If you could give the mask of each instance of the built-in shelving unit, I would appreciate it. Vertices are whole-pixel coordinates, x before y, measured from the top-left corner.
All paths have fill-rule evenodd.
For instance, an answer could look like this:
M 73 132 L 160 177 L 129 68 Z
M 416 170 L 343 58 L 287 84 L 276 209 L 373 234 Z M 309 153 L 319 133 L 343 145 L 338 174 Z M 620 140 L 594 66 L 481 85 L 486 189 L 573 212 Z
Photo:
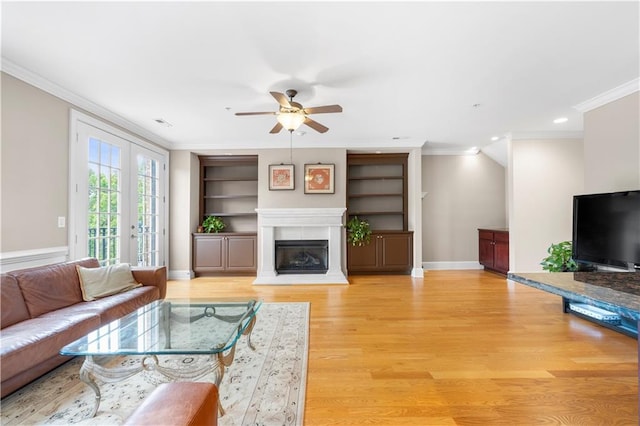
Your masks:
M 347 203 L 348 219 L 354 216 L 367 220 L 373 230 L 386 230 L 407 231 L 407 154 L 348 154 L 347 159 Z
M 217 216 L 223 218 L 226 225 L 225 232 L 257 232 L 257 215 L 255 211 L 257 207 L 258 179 L 258 161 L 257 156 L 201 156 L 200 216 L 203 220 L 206 216 Z
M 219 216 L 226 225 L 223 233 L 193 233 L 193 268 L 196 275 L 255 274 L 257 261 L 256 247 L 257 243 L 257 215 L 256 211 L 258 198 L 258 156 L 200 156 L 200 221 L 209 216 Z
M 347 154 L 347 221 L 355 216 L 368 222 L 373 232 L 371 243 L 365 246 L 348 246 L 347 263 L 349 273 L 410 273 L 412 266 L 412 232 L 408 231 L 407 162 L 408 155 L 404 153 L 391 153 L 387 154 Z

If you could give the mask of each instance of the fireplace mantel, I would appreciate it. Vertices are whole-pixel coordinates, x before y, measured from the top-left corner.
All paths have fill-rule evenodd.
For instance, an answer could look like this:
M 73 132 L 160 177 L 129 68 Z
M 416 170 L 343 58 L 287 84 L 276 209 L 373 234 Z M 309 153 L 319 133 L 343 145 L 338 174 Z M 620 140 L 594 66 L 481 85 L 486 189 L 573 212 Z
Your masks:
M 256 209 L 258 216 L 258 264 L 257 277 L 253 284 L 349 284 L 343 269 L 344 232 L 343 219 L 346 208 L 277 208 L 263 209 Z M 275 240 L 307 240 L 309 239 L 327 239 L 329 244 L 328 269 L 327 274 L 277 274 L 275 270 Z

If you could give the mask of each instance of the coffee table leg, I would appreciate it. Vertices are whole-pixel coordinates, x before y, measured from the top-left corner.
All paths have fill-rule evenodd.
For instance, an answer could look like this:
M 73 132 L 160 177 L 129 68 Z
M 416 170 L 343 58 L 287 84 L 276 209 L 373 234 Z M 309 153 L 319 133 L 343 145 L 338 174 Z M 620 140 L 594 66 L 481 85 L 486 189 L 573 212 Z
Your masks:
M 80 377 L 81 381 L 88 385 L 95 393 L 95 405 L 91 417 L 95 417 L 97 413 L 101 399 L 101 393 L 99 387 L 93 378 L 96 377 L 105 382 L 110 383 L 121 381 L 138 373 L 144 369 L 149 368 L 146 360 L 150 359 L 157 364 L 157 359 L 154 355 L 143 358 L 139 365 L 128 367 L 112 368 L 104 367 L 95 362 L 92 356 L 86 356 L 80 371 Z
M 94 364 L 92 356 L 86 356 L 82 366 L 81 367 L 79 375 L 81 381 L 88 385 L 95 393 L 94 408 L 90 416 L 91 417 L 95 417 L 100 404 L 101 396 L 100 390 L 98 386 L 90 374 L 93 368 L 91 368 Z
M 255 347 L 251 341 L 251 334 L 257 320 L 257 316 L 255 314 L 250 321 L 250 322 L 245 330 L 244 329 L 243 335 L 247 335 L 247 343 L 249 347 L 253 350 L 255 350 Z

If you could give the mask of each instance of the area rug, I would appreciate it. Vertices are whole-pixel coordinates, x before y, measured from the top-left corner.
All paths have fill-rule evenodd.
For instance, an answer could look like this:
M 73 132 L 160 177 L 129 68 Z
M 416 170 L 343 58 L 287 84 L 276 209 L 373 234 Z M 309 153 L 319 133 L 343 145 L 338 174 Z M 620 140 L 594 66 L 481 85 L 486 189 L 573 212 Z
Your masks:
M 258 319 L 250 339 L 257 350 L 250 350 L 244 335 L 238 343 L 234 362 L 227 368 L 219 389 L 221 403 L 227 414 L 219 418 L 219 426 L 262 425 L 302 425 L 304 408 L 308 351 L 309 319 L 309 303 L 264 303 L 258 313 Z M 102 397 L 97 416 L 87 419 L 93 406 L 94 392 L 78 378 L 82 360 L 79 356 L 2 400 L 1 405 L 1 424 L 7 425 L 71 424 L 92 425 L 121 425 L 126 418 L 158 384 L 168 380 L 156 372 L 145 371 L 118 383 L 99 383 Z M 182 360 L 172 357 L 163 357 L 162 362 L 170 363 L 192 361 L 194 357 L 187 357 Z M 124 364 L 140 361 L 132 357 L 120 357 L 113 361 Z M 208 374 L 197 381 L 213 381 L 213 374 Z

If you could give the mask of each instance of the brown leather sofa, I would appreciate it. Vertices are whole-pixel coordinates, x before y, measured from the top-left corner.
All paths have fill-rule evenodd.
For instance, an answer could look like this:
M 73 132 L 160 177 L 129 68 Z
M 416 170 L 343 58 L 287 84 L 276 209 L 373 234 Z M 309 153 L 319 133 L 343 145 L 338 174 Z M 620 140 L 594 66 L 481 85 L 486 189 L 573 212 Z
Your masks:
M 79 260 L 7 272 L 1 275 L 0 324 L 0 358 L 1 398 L 67 361 L 71 358 L 59 355 L 59 350 L 67 344 L 106 324 L 123 316 L 146 304 L 166 297 L 166 267 L 132 268 L 133 276 L 142 286 L 129 291 L 89 302 L 83 301 L 76 265 L 90 268 L 100 266 L 96 259 L 87 258 Z

